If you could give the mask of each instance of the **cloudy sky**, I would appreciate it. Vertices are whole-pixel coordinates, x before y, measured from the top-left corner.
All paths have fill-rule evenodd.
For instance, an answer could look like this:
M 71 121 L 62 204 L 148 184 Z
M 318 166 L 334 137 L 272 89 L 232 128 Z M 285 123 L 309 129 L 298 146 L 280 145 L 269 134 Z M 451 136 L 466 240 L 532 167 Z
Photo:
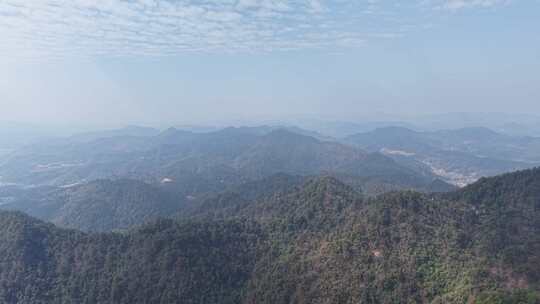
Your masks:
M 215 121 L 316 117 L 353 120 L 379 113 L 402 114 L 456 112 L 503 112 L 540 114 L 540 0 L 415 0 L 401 1 L 369 0 L 69 0 L 0 0 L 0 121 L 83 123 L 135 123 L 158 124 L 206 123 Z

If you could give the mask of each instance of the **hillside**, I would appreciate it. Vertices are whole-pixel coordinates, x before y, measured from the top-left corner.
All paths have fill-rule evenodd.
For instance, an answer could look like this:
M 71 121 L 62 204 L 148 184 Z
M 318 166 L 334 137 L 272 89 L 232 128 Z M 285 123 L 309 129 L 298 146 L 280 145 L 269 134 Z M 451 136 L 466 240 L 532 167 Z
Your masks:
M 182 191 L 187 191 L 192 187 L 201 187 L 206 184 L 197 180 L 183 182 L 183 188 L 178 188 L 167 183 L 158 185 L 150 185 L 140 181 L 127 179 L 111 180 L 98 180 L 83 184 L 66 187 L 42 187 L 23 189 L 15 186 L 7 187 L 0 187 L 0 210 L 11 210 L 20 211 L 43 220 L 54 223 L 60 227 L 77 229 L 84 231 L 103 232 L 129 229 L 159 218 L 185 217 L 204 206 L 210 209 L 212 204 L 218 204 L 223 201 L 232 200 L 236 202 L 249 201 L 269 196 L 302 184 L 305 178 L 300 176 L 295 176 L 279 173 L 260 180 L 251 181 L 230 187 L 225 191 L 215 195 L 211 189 L 203 189 L 199 188 L 191 190 L 205 194 L 198 198 L 191 197 L 179 199 L 178 194 Z
M 47 221 L 49 221 L 62 227 L 72 228 L 87 231 L 108 231 L 125 229 L 142 224 L 159 217 L 167 217 L 181 209 L 184 201 L 178 201 L 159 188 L 144 183 L 139 181 L 123 179 L 121 180 L 97 180 L 86 184 L 76 185 L 66 188 L 50 188 L 34 189 L 29 193 L 25 193 L 18 198 L 0 206 L 3 210 L 18 210 Z
M 235 222 L 178 224 L 170 221 L 161 221 L 153 225 L 124 235 L 114 234 L 90 235 L 68 230 L 63 230 L 16 213 L 0 212 L 0 253 L 0 302 L 5 303 L 193 303 L 239 303 L 241 296 L 240 291 L 248 278 L 255 262 L 258 239 L 265 239 L 257 227 Z
M 0 212 L 0 295 L 6 302 L 25 301 L 36 303 L 86 302 L 146 303 L 393 303 L 406 301 L 412 303 L 540 303 L 540 297 L 540 207 L 540 168 L 482 180 L 464 189 L 448 194 L 423 194 L 412 192 L 395 192 L 368 199 L 331 176 L 313 177 L 289 187 L 281 187 L 289 177 L 275 176 L 275 194 L 247 195 L 241 200 L 222 200 L 212 205 L 203 204 L 193 217 L 177 221 L 163 220 L 123 234 L 88 234 L 60 229 L 17 213 Z

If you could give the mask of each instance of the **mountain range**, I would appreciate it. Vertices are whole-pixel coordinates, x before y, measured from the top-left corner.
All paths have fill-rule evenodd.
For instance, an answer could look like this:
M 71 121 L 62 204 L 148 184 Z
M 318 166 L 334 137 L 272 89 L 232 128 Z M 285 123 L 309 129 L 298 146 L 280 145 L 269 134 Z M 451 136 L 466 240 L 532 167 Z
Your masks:
M 455 189 L 430 172 L 415 170 L 377 152 L 367 152 L 352 146 L 298 133 L 310 133 L 296 128 L 288 129 L 269 127 L 223 129 L 215 132 L 199 133 L 171 128 L 157 134 L 151 129 L 131 127 L 125 129 L 80 135 L 19 149 L 0 163 L 0 174 L 10 186 L 0 188 L 0 209 L 21 211 L 66 228 L 97 232 L 124 230 L 156 218 L 181 216 L 212 198 L 250 185 L 258 188 L 283 186 L 278 176 L 287 176 L 288 183 L 321 174 L 337 178 L 368 197 L 389 191 L 414 190 L 425 192 L 443 192 Z
M 40 186 L 45 185 L 64 186 L 101 179 L 114 179 L 123 178 L 140 180 L 150 184 L 166 182 L 185 196 L 196 196 L 209 191 L 218 192 L 235 185 L 281 172 L 292 174 L 308 175 L 326 173 L 336 174 L 377 194 L 388 190 L 403 189 L 429 190 L 436 179 L 461 187 L 471 183 L 484 176 L 490 176 L 537 166 L 540 162 L 540 139 L 535 137 L 515 136 L 498 133 L 487 128 L 473 127 L 451 130 L 429 131 L 417 131 L 403 127 L 384 127 L 338 139 L 296 127 L 269 126 L 226 128 L 208 132 L 183 130 L 172 128 L 162 131 L 150 128 L 132 126 L 121 129 L 77 134 L 66 138 L 50 139 L 7 152 L 0 160 L 0 183 L 13 183 L 25 186 Z
M 261 128 L 228 128 L 216 132 L 198 133 L 173 129 L 165 130 L 157 135 L 143 136 L 120 136 L 104 137 L 92 140 L 83 140 L 70 138 L 33 145 L 19 149 L 0 161 L 0 174 L 2 181 L 27 186 L 66 186 L 95 180 L 124 178 L 140 180 L 152 184 L 167 184 L 182 196 L 197 196 L 203 192 L 224 190 L 228 187 L 282 172 L 295 175 L 308 175 L 324 173 L 345 174 L 352 178 L 391 184 L 401 189 L 426 189 L 437 177 L 429 172 L 417 172 L 377 152 L 369 153 L 349 145 L 324 140 L 285 129 Z
M 450 183 L 463 186 L 480 178 L 534 166 L 536 158 L 531 151 L 536 151 L 537 138 L 506 136 L 483 128 L 469 128 L 449 131 L 419 132 L 399 127 L 385 128 L 348 137 L 341 143 L 301 129 L 264 126 L 232 128 L 209 132 L 191 132 L 172 128 L 161 132 L 150 128 L 134 127 L 77 135 L 19 149 L 0 160 L 0 209 L 21 211 L 63 227 L 87 231 L 102 232 L 129 229 L 159 217 L 177 218 L 185 216 L 202 205 L 213 206 L 214 202 L 227 200 L 252 201 L 255 194 L 245 197 L 246 188 L 253 187 L 258 194 L 268 192 L 262 189 L 277 189 L 296 184 L 312 176 L 325 175 L 339 180 L 364 196 L 371 197 L 391 191 L 412 190 L 423 192 L 450 192 L 457 188 Z

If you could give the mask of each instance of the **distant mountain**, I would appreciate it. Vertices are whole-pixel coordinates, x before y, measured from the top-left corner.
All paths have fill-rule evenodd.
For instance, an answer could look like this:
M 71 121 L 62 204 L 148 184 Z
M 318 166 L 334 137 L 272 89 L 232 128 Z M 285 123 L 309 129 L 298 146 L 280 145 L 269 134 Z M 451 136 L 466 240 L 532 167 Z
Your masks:
M 33 144 L 42 140 L 46 140 L 54 137 L 60 134 L 66 136 L 68 133 L 54 128 L 41 126 L 32 124 L 3 122 L 0 121 L 0 158 L 3 154 L 26 145 Z
M 368 157 L 368 153 L 348 146 L 330 142 L 322 142 L 312 137 L 297 134 L 284 130 L 276 130 L 257 139 L 257 141 L 234 159 L 234 166 L 245 172 L 249 175 L 259 177 L 274 173 L 283 172 L 307 175 L 325 171 L 342 171 L 355 170 L 354 166 L 365 161 Z
M 368 151 L 378 151 L 392 158 L 400 163 L 419 172 L 429 171 L 447 181 L 461 186 L 471 183 L 483 176 L 491 176 L 511 171 L 533 167 L 539 163 L 540 138 L 526 137 L 514 137 L 497 133 L 489 129 L 476 127 L 430 132 L 421 132 L 399 127 L 388 127 L 365 133 L 360 133 L 348 137 L 344 140 Z
M 243 201 L 225 200 L 206 209 L 203 204 L 195 217 L 178 221 L 162 220 L 122 234 L 88 234 L 56 228 L 18 213 L 0 211 L 0 301 L 7 303 L 86 303 L 350 303 L 540 303 L 540 289 L 540 169 L 535 169 L 482 180 L 457 192 L 436 195 L 411 192 L 395 192 L 369 199 L 331 176 L 313 177 L 287 188 L 287 176 L 274 176 L 276 194 L 248 195 Z
M 436 178 L 427 171 L 420 173 L 378 153 L 367 153 L 360 149 L 333 142 L 321 140 L 284 129 L 250 128 L 227 128 L 216 132 L 204 133 L 195 133 L 171 128 L 155 136 L 121 136 L 100 138 L 89 142 L 53 142 L 18 150 L 0 162 L 0 175 L 5 181 L 26 185 L 51 185 L 60 186 L 106 178 L 127 178 L 140 180 L 152 184 L 167 184 L 171 190 L 176 190 L 180 196 L 196 196 L 209 191 L 218 192 L 247 181 L 263 178 L 280 172 L 295 175 L 310 175 L 324 173 L 346 174 L 350 177 L 374 180 L 392 184 L 397 183 L 402 188 L 423 188 Z
M 362 132 L 369 132 L 379 128 L 395 126 L 406 128 L 415 129 L 416 127 L 414 124 L 402 121 L 392 120 L 387 120 L 357 121 L 353 122 L 349 121 L 334 121 L 318 120 L 299 120 L 297 124 L 307 129 L 316 131 L 321 134 L 336 138 L 342 138 Z
M 315 175 L 323 173 L 347 174 L 356 178 L 384 180 L 410 188 L 421 187 L 428 184 L 434 180 L 433 176 L 419 174 L 413 170 L 400 165 L 391 159 L 378 153 L 367 153 L 359 149 L 333 142 L 321 141 L 313 137 L 299 134 L 283 129 L 278 129 L 262 135 L 255 135 L 242 129 L 229 128 L 218 132 L 199 135 L 192 137 L 181 135 L 170 144 L 159 146 L 159 152 L 160 162 L 169 164 L 160 169 L 157 175 L 165 176 L 169 175 L 173 176 L 181 172 L 188 172 L 189 170 L 179 169 L 187 165 L 193 166 L 193 172 L 201 173 L 208 172 L 207 176 L 217 176 L 209 173 L 217 167 L 225 174 L 219 174 L 221 183 L 225 183 L 236 180 L 242 182 L 264 178 L 277 173 L 285 173 L 293 175 Z M 176 162 L 183 154 L 184 160 Z M 150 158 L 156 158 L 153 154 Z
M 127 126 L 127 127 L 116 129 L 79 133 L 71 136 L 68 140 L 78 142 L 88 142 L 104 138 L 124 136 L 154 136 L 160 133 L 160 131 L 156 129 L 148 127 L 134 126 Z
M 414 121 L 415 125 L 424 130 L 440 130 L 483 126 L 504 134 L 516 136 L 531 136 L 540 137 L 540 117 L 533 114 L 514 114 L 510 113 L 482 112 L 477 113 L 457 112 L 455 113 L 448 113 L 425 115 L 414 117 Z
M 28 145 L 37 145 L 45 143 L 58 142 L 66 143 L 67 142 L 86 142 L 102 138 L 118 136 L 150 136 L 158 134 L 159 130 L 147 127 L 135 126 L 127 126 L 122 128 L 116 129 L 93 131 L 86 131 L 93 128 L 79 126 L 79 127 L 56 125 L 22 123 L 10 122 L 0 122 L 0 156 L 2 156 L 3 150 L 8 151 L 15 150 Z

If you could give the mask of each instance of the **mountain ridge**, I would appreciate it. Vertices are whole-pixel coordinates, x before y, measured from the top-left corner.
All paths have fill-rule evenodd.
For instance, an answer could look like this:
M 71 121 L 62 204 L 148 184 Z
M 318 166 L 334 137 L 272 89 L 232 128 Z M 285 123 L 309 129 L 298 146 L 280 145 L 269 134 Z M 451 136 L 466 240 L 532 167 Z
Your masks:
M 425 194 L 409 191 L 392 192 L 375 197 L 365 197 L 332 176 L 313 177 L 284 191 L 278 185 L 276 195 L 264 195 L 236 208 L 216 205 L 209 217 L 193 217 L 176 220 L 159 220 L 123 233 L 89 234 L 57 228 L 19 213 L 0 211 L 0 282 L 0 298 L 7 302 L 28 301 L 33 303 L 90 302 L 138 303 L 159 302 L 210 303 L 339 303 L 346 302 L 391 303 L 404 300 L 422 303 L 538 303 L 540 299 L 540 238 L 539 194 L 540 168 L 482 180 L 469 187 L 447 194 Z

